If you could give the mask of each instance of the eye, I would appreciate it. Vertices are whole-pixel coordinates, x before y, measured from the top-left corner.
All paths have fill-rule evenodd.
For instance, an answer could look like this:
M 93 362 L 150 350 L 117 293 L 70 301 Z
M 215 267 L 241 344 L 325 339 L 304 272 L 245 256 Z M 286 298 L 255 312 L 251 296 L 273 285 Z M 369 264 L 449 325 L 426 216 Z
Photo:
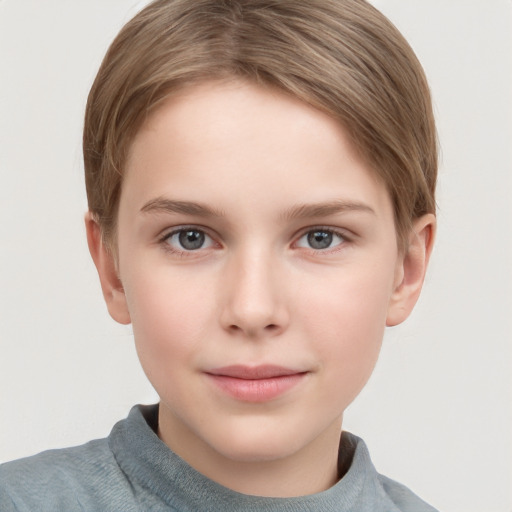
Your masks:
M 213 246 L 214 243 L 211 237 L 207 235 L 204 231 L 192 227 L 190 228 L 184 228 L 176 230 L 165 236 L 163 241 L 173 250 L 180 252 L 196 251 L 200 249 L 205 249 Z
M 297 243 L 298 248 L 299 247 L 307 248 L 315 250 L 326 250 L 341 245 L 345 240 L 342 234 L 336 232 L 331 230 L 318 228 L 311 230 L 301 236 Z

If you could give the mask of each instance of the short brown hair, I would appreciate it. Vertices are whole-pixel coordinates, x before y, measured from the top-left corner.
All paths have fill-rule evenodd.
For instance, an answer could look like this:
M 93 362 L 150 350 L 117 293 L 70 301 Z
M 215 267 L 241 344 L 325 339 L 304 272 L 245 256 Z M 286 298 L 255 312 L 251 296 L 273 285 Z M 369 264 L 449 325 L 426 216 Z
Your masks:
M 83 143 L 86 184 L 89 208 L 101 227 L 104 239 L 111 248 L 115 247 L 116 221 L 124 167 L 130 145 L 149 112 L 178 88 L 209 79 L 240 78 L 258 84 L 276 87 L 329 114 L 344 126 L 360 153 L 387 188 L 393 204 L 399 247 L 405 248 L 412 220 L 426 213 L 435 213 L 435 188 L 437 172 L 437 140 L 429 88 L 421 66 L 409 45 L 390 21 L 364 0 L 155 0 L 123 27 L 106 54 L 90 92 L 86 110 Z

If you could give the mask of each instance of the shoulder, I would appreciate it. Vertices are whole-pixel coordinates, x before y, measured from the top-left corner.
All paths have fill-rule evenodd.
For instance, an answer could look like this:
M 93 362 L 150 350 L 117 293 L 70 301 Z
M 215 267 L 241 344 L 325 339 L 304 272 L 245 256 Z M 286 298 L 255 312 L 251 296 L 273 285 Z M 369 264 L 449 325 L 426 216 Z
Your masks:
M 77 447 L 46 451 L 34 456 L 21 459 L 0 465 L 0 511 L 57 510 L 108 510 L 108 504 L 116 493 L 118 497 L 126 493 L 124 488 L 129 486 L 117 464 L 106 439 L 100 439 Z
M 378 478 L 383 491 L 388 498 L 390 499 L 400 512 L 438 512 L 434 508 L 425 502 L 405 486 L 389 478 L 379 474 Z
M 389 478 L 378 473 L 371 459 L 367 446 L 362 439 L 344 430 L 340 442 L 339 467 L 347 469 L 345 475 L 338 484 L 346 483 L 345 494 L 358 490 L 357 505 L 352 508 L 355 510 L 371 510 L 375 512 L 438 512 L 405 486 Z

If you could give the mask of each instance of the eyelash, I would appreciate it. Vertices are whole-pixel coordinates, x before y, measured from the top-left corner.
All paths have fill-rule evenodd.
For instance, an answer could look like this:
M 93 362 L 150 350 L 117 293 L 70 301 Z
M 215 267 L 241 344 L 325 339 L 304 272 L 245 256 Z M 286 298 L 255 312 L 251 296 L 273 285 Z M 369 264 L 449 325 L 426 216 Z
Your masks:
M 199 233 L 211 240 L 211 246 L 217 245 L 218 248 L 221 245 L 215 241 L 214 237 L 210 235 L 206 229 L 200 226 L 192 226 L 182 226 L 164 234 L 158 241 L 163 247 L 167 251 L 175 255 L 182 257 L 189 257 L 196 253 L 198 254 L 211 247 L 200 247 L 196 249 L 185 249 L 181 250 L 171 246 L 169 240 L 174 236 L 188 231 Z M 321 249 L 317 249 L 310 247 L 301 247 L 313 253 L 319 253 L 328 254 L 339 251 L 345 244 L 351 242 L 351 237 L 345 231 L 322 226 L 314 226 L 302 231 L 299 236 L 295 236 L 293 245 L 296 247 L 300 240 L 306 236 L 315 233 L 324 233 L 334 237 L 338 237 L 341 241 L 333 247 L 328 247 Z
M 167 251 L 175 255 L 182 257 L 189 257 L 195 253 L 199 253 L 205 247 L 201 247 L 195 250 L 187 250 L 185 249 L 181 250 L 171 246 L 169 241 L 173 236 L 188 232 L 193 232 L 200 233 L 212 241 L 212 245 L 216 245 L 219 246 L 220 244 L 216 243 L 213 236 L 209 235 L 206 229 L 199 226 L 181 226 L 181 227 L 174 229 L 170 232 L 166 232 L 158 241 L 163 247 Z
M 310 247 L 304 247 L 304 249 L 308 250 L 314 253 L 318 253 L 329 254 L 341 250 L 342 245 L 343 246 L 352 240 L 344 230 L 334 229 L 330 227 L 322 226 L 315 226 L 313 227 L 307 228 L 307 230 L 302 231 L 301 235 L 296 239 L 295 245 L 304 237 L 310 234 L 317 233 L 324 233 L 329 235 L 332 237 L 337 237 L 341 240 L 338 244 L 322 249 L 317 249 Z

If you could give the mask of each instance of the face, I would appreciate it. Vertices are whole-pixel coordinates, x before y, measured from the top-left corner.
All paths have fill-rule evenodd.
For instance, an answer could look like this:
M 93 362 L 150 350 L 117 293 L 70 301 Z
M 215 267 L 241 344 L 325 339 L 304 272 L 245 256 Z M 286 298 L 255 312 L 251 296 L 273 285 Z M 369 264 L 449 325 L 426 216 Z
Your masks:
M 116 320 L 132 323 L 137 350 L 145 372 L 161 398 L 160 435 L 179 455 L 198 464 L 206 452 L 220 459 L 242 462 L 282 460 L 307 450 L 323 439 L 338 440 L 343 412 L 369 379 L 380 349 L 384 328 L 397 305 L 396 295 L 403 277 L 403 257 L 399 255 L 391 203 L 387 192 L 354 151 L 342 127 L 322 113 L 282 93 L 239 82 L 202 84 L 173 96 L 149 118 L 136 137 L 128 159 L 119 208 L 117 269 L 120 283 L 109 309 Z

